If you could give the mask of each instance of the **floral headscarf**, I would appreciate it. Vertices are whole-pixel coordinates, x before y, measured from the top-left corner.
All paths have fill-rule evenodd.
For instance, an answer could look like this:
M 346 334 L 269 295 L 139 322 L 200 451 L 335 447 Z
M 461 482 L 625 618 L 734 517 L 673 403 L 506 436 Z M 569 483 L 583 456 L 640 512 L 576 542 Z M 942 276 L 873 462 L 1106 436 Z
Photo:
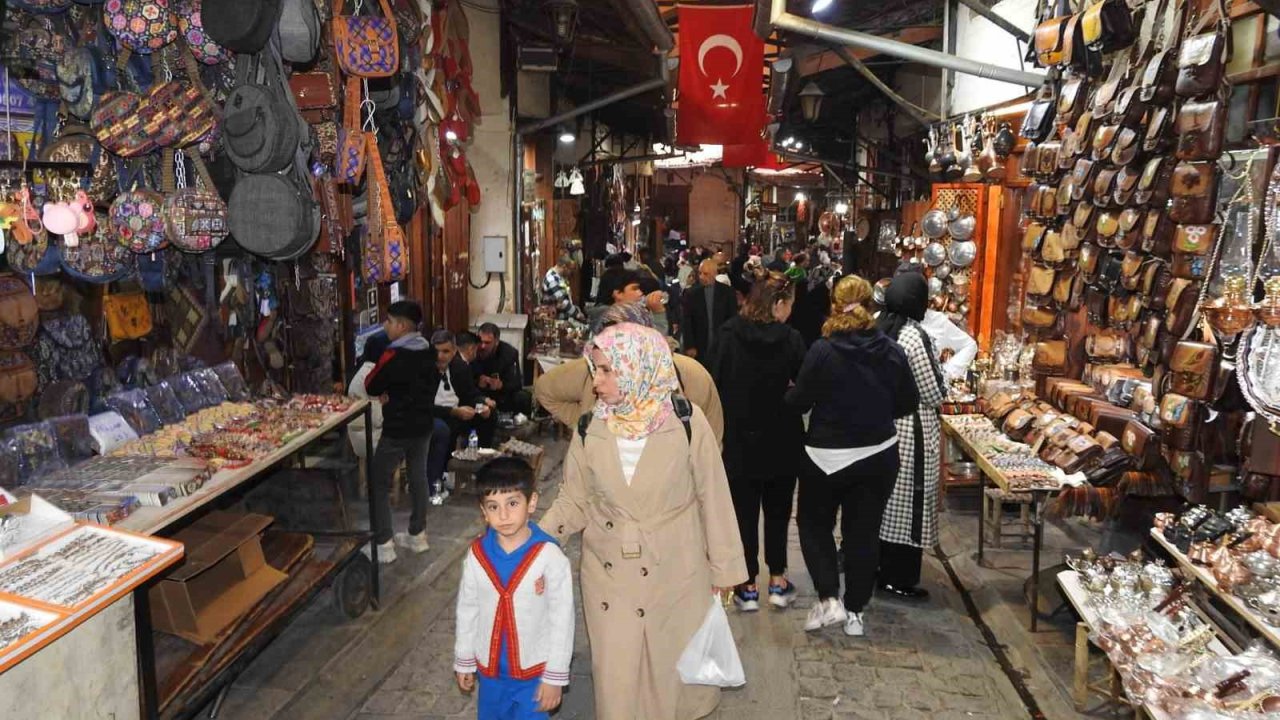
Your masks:
M 585 351 L 588 364 L 594 373 L 591 351 L 598 348 L 609 361 L 617 376 L 622 399 L 617 405 L 608 405 L 602 399 L 597 401 L 593 411 L 595 416 L 605 421 L 612 433 L 625 439 L 635 440 L 646 437 L 660 427 L 673 411 L 671 395 L 679 389 L 679 383 L 670 349 L 661 334 L 655 330 L 631 323 L 624 323 L 606 328 L 586 344 Z

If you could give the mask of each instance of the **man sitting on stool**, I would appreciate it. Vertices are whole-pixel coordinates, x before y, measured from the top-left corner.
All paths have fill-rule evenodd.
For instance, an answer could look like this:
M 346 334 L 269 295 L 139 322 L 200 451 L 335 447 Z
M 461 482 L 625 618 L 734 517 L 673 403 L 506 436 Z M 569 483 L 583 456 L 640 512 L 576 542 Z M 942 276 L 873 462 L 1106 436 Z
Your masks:
M 529 414 L 531 406 L 530 394 L 524 390 L 519 352 L 514 346 L 500 339 L 501 331 L 494 323 L 484 323 L 478 329 L 479 344 L 477 353 L 469 362 L 474 377 L 481 393 L 494 402 L 498 411 Z
M 431 445 L 428 460 L 428 475 L 431 485 L 430 501 L 438 506 L 449 496 L 443 481 L 451 451 L 456 445 L 457 438 L 476 430 L 481 447 L 492 447 L 496 419 L 491 401 L 484 397 L 475 386 L 469 366 L 459 355 L 454 335 L 446 330 L 439 330 L 432 335 L 431 342 L 436 351 L 436 365 L 440 379 L 434 395 L 433 413 L 435 417 Z

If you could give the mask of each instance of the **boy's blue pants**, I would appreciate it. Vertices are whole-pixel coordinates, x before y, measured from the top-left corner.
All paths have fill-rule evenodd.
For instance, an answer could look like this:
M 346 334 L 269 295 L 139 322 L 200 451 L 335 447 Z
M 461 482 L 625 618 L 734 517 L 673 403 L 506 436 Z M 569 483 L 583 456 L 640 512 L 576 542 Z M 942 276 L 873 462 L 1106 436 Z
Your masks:
M 489 678 L 477 674 L 478 690 L 478 720 L 547 720 L 549 714 L 537 711 L 536 691 L 541 683 L 540 677 L 529 680 L 518 680 L 507 678 Z

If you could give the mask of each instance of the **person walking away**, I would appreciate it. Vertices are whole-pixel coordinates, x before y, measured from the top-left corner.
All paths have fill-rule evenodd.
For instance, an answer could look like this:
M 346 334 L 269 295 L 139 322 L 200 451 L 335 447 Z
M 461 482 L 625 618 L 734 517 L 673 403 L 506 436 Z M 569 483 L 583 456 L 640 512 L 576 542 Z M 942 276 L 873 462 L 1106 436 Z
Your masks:
M 912 414 L 919 401 L 904 350 L 877 329 L 869 308 L 872 298 L 871 286 L 859 276 L 846 276 L 833 288 L 831 314 L 823 327 L 823 336 L 809 348 L 794 387 L 787 391 L 786 400 L 799 412 L 811 411 L 799 483 L 797 521 L 803 558 L 820 597 L 805 620 L 805 631 L 815 631 L 830 625 L 843 624 L 846 635 L 859 636 L 865 633 L 864 610 L 872 596 L 879 559 L 879 535 L 881 519 L 898 470 L 897 436 L 893 420 Z M 833 532 L 837 511 L 841 513 L 845 588 L 843 602 L 839 599 L 840 575 Z
M 369 396 L 382 398 L 382 434 L 373 457 L 374 516 L 372 522 L 379 563 L 390 563 L 396 559 L 395 545 L 399 544 L 415 554 L 430 550 L 425 528 L 427 501 L 428 452 L 433 430 L 431 405 L 436 376 L 432 347 L 418 330 L 423 317 L 420 308 L 415 302 L 399 301 L 387 307 L 384 329 L 391 343 L 366 378 L 365 389 Z M 389 493 L 395 472 L 402 462 L 407 462 L 407 480 L 411 501 L 411 516 L 407 533 L 393 535 Z
M 740 611 L 758 610 L 760 592 L 755 580 L 759 572 L 758 526 L 763 511 L 765 560 L 769 568 L 768 603 L 785 609 L 797 591 L 786 576 L 787 540 L 803 438 L 802 417 L 783 401 L 804 360 L 806 349 L 800 333 L 786 324 L 795 298 L 795 284 L 781 273 L 761 271 L 752 284 L 745 307 L 722 326 L 720 344 L 710 367 L 723 402 L 726 422 L 723 456 L 746 558 L 747 582 L 735 588 L 734 601 Z
M 705 366 L 709 364 L 711 355 L 714 350 L 719 330 L 725 321 L 737 314 L 737 302 L 733 289 L 717 281 L 718 264 L 712 259 L 703 260 L 698 269 L 698 285 L 689 291 L 684 304 L 683 343 L 686 354 L 696 359 Z
M 946 397 L 947 386 L 929 335 L 919 326 L 928 304 L 927 280 L 920 273 L 910 272 L 896 276 L 885 291 L 885 307 L 877 320 L 880 330 L 899 344 L 906 355 L 918 394 L 918 404 L 911 413 L 895 420 L 900 467 L 880 527 L 881 553 L 878 580 L 881 589 L 904 599 L 923 600 L 928 598 L 928 591 L 919 587 L 923 548 L 935 546 L 938 536 L 937 515 L 941 426 L 938 408 Z
M 536 479 L 532 468 L 519 458 L 499 458 L 488 463 L 475 474 L 481 512 L 488 529 L 472 543 L 464 561 L 457 601 L 454 668 L 459 688 L 470 693 L 479 684 L 478 719 L 543 720 L 560 704 L 563 688 L 569 683 L 575 621 L 571 564 L 555 540 L 529 519 L 537 507 Z
M 586 358 L 576 358 L 562 363 L 543 373 L 534 382 L 534 396 L 538 404 L 564 425 L 573 429 L 583 414 L 592 411 L 598 400 Z M 681 354 L 672 354 L 681 395 L 700 408 L 707 419 L 718 445 L 723 441 L 723 413 L 721 399 L 710 373 L 697 361 Z M 622 323 L 632 323 L 653 328 L 651 315 L 643 303 L 616 303 L 599 317 L 592 328 L 594 336 L 605 328 Z
M 596 720 L 685 720 L 704 717 L 716 708 L 720 688 L 682 683 L 676 663 L 719 593 L 744 581 L 746 569 L 720 450 L 702 411 L 677 394 L 678 383 L 670 350 L 657 330 L 626 323 L 609 327 L 588 342 L 586 350 L 598 402 L 577 424 L 566 455 L 564 481 L 552 508 L 542 517 L 540 525 L 563 543 L 570 536 L 582 533 L 581 592 L 591 650 Z

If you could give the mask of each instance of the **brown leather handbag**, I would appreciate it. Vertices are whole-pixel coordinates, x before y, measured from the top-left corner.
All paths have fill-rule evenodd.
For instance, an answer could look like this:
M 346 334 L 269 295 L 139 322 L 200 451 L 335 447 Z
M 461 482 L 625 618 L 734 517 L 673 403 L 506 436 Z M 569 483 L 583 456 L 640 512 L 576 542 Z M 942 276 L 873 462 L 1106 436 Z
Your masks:
M 1038 162 L 1039 147 L 1033 142 L 1025 147 L 1019 159 L 1019 172 L 1023 177 L 1031 178 L 1035 176 L 1038 166 Z M 1027 192 L 1031 193 L 1031 188 L 1028 188 Z
M 1026 253 L 1032 256 L 1038 255 L 1042 243 L 1046 232 L 1046 228 L 1044 223 L 1034 221 L 1029 223 L 1024 231 L 1022 241 L 1022 250 Z
M 1212 250 L 1217 238 L 1219 226 L 1215 224 L 1209 225 L 1177 225 L 1175 233 L 1173 248 L 1173 252 L 1198 255 L 1206 255 Z
M 1215 159 L 1222 153 L 1227 106 L 1224 101 L 1216 100 L 1208 102 L 1185 102 L 1179 111 L 1176 124 L 1177 140 L 1176 157 L 1180 160 L 1208 160 Z
M 1117 134 L 1113 143 L 1110 157 L 1113 164 L 1121 167 L 1126 166 L 1136 159 L 1141 148 L 1142 128 L 1123 127 Z
M 1175 478 L 1178 492 L 1186 501 L 1194 503 L 1202 503 L 1207 499 L 1209 480 L 1209 469 L 1206 464 L 1203 454 L 1192 450 L 1174 449 L 1169 451 L 1166 457 L 1169 467 Z
M 1095 206 L 1089 202 L 1079 202 L 1074 207 L 1071 223 L 1087 235 L 1083 239 L 1088 240 L 1087 233 L 1093 230 L 1094 222 L 1093 217 L 1095 210 Z
M 1050 308 L 1031 306 L 1024 306 L 1021 317 L 1023 324 L 1029 328 L 1037 330 L 1048 330 L 1057 326 L 1059 319 L 1058 313 L 1054 310 Z
M 1168 147 L 1178 113 L 1174 107 L 1157 107 L 1150 113 L 1143 140 L 1143 150 L 1149 153 L 1163 153 Z
M 1117 206 L 1126 206 L 1130 204 L 1142 176 L 1143 168 L 1139 167 L 1126 165 L 1119 172 L 1115 181 L 1114 190 L 1114 200 Z
M 1103 331 L 1094 333 L 1087 336 L 1085 342 L 1085 353 L 1090 360 L 1096 363 L 1100 362 L 1113 363 L 1122 361 L 1128 353 L 1129 337 L 1119 333 Z
M 1218 90 L 1223 80 L 1227 32 L 1219 28 L 1211 32 L 1204 33 L 1188 38 L 1183 41 L 1178 57 L 1175 90 L 1179 97 L 1190 98 L 1212 94 Z
M 1120 92 L 1116 99 L 1110 116 L 1110 120 L 1122 127 L 1131 128 L 1139 128 L 1148 108 L 1148 103 L 1142 99 L 1142 88 L 1135 86 L 1131 86 Z
M 1097 213 L 1096 228 L 1098 245 L 1105 248 L 1113 248 L 1116 244 L 1116 238 L 1120 228 L 1117 214 L 1113 211 L 1109 210 L 1105 210 Z
M 1192 280 L 1203 280 L 1207 274 L 1209 263 L 1209 257 L 1205 255 L 1197 255 L 1175 252 L 1171 264 L 1171 270 L 1174 277 Z
M 1175 167 L 1170 192 L 1172 200 L 1169 210 L 1169 217 L 1175 222 L 1181 224 L 1207 224 L 1212 221 L 1217 207 L 1220 172 L 1216 161 L 1182 161 Z
M 1177 163 L 1173 158 L 1166 156 L 1157 156 L 1148 160 L 1144 168 L 1137 188 L 1134 195 L 1134 201 L 1140 204 L 1154 206 L 1163 209 L 1168 198 L 1173 175 Z
M 1154 208 L 1148 210 L 1144 216 L 1140 239 L 1142 251 L 1161 257 L 1167 256 L 1171 250 L 1174 235 L 1177 227 L 1162 209 Z
M 1096 178 L 1096 172 L 1102 168 L 1096 162 L 1084 157 L 1076 160 L 1070 175 L 1074 183 L 1073 200 L 1091 200 L 1093 195 L 1093 183 Z
M 1209 399 L 1214 385 L 1218 359 L 1217 348 L 1211 344 L 1184 340 L 1177 343 L 1173 351 L 1169 364 L 1170 390 L 1194 400 L 1204 400 Z
M 1043 177 L 1049 177 L 1054 175 L 1057 171 L 1059 163 L 1059 159 L 1062 149 L 1062 143 L 1059 141 L 1050 141 L 1048 142 L 1042 142 L 1039 146 L 1039 152 L 1037 158 L 1037 175 Z
M 1142 210 L 1136 207 L 1128 207 L 1120 213 L 1118 220 L 1119 228 L 1116 243 L 1118 248 L 1125 250 L 1131 250 L 1140 245 L 1142 230 L 1142 224 L 1145 214 Z
M 1074 290 L 1079 272 L 1074 270 L 1069 271 L 1065 270 L 1059 272 L 1054 282 L 1053 295 L 1053 300 L 1058 306 L 1069 309 Z
M 1139 82 L 1141 100 L 1150 105 L 1166 105 L 1173 99 L 1177 70 L 1171 48 L 1165 48 L 1154 54 L 1146 64 Z
M 1203 407 L 1199 402 L 1178 393 L 1166 392 L 1160 401 L 1159 416 L 1163 430 L 1164 443 L 1173 448 L 1181 450 L 1190 450 L 1196 446 L 1196 435 L 1200 428 L 1203 418 Z
M 1161 459 L 1158 434 L 1146 425 L 1137 421 L 1130 421 L 1126 425 L 1121 437 L 1121 447 L 1134 458 L 1138 469 L 1143 470 L 1151 469 L 1157 466 Z
M 1033 143 L 1041 143 L 1051 135 L 1054 127 L 1055 113 L 1055 102 L 1052 88 L 1046 85 L 1035 100 L 1033 100 L 1026 113 L 1019 131 L 1020 135 Z
M 1035 56 L 1038 66 L 1046 68 L 1062 64 L 1067 60 L 1066 56 L 1068 31 L 1071 16 L 1052 17 L 1038 24 L 1034 31 L 1034 40 Z
M 1061 372 L 1065 370 L 1067 362 L 1067 344 L 1065 340 L 1038 341 L 1035 345 L 1033 360 L 1033 369 L 1039 372 Z
M 1099 171 L 1094 181 L 1093 204 L 1099 207 L 1110 207 L 1114 205 L 1114 188 L 1116 179 L 1119 173 L 1119 169 L 1110 168 Z
M 1095 279 L 1098 267 L 1101 252 L 1097 245 L 1087 242 L 1081 245 L 1078 266 L 1080 270 L 1084 275 L 1087 281 L 1091 282 Z
M 1171 283 L 1166 302 L 1166 306 L 1169 311 L 1165 316 L 1166 327 L 1173 336 L 1180 338 L 1188 329 L 1196 316 L 1196 306 L 1198 302 L 1199 283 L 1190 279 L 1176 278 Z
M 1135 291 L 1139 288 L 1142 276 L 1141 272 L 1146 256 L 1142 253 L 1131 250 L 1125 254 L 1121 267 L 1121 284 L 1126 290 Z
M 1075 253 L 1069 253 L 1065 248 L 1062 238 L 1062 233 L 1056 230 L 1051 230 L 1045 233 L 1045 238 L 1040 251 L 1040 260 L 1051 266 L 1058 266 L 1073 258 Z
M 1136 38 L 1133 14 L 1124 0 L 1097 0 L 1081 13 L 1082 17 L 1080 22 L 1082 39 L 1089 48 L 1103 54 L 1107 54 L 1130 46 Z
M 1028 296 L 1044 298 L 1051 295 L 1056 272 L 1053 268 L 1034 264 L 1029 271 L 1026 287 L 1026 292 Z
M 1012 439 L 1019 442 L 1031 428 L 1033 417 L 1029 412 L 1021 409 L 1015 409 L 1006 416 L 1002 424 L 1002 430 Z
M 1120 130 L 1120 126 L 1116 124 L 1100 124 L 1094 132 L 1090 145 L 1092 159 L 1096 161 L 1103 161 L 1109 159 L 1116 136 Z
M 1085 78 L 1076 76 L 1064 82 L 1058 96 L 1057 105 L 1057 123 L 1062 126 L 1073 126 L 1087 105 L 1088 93 L 1088 83 Z

